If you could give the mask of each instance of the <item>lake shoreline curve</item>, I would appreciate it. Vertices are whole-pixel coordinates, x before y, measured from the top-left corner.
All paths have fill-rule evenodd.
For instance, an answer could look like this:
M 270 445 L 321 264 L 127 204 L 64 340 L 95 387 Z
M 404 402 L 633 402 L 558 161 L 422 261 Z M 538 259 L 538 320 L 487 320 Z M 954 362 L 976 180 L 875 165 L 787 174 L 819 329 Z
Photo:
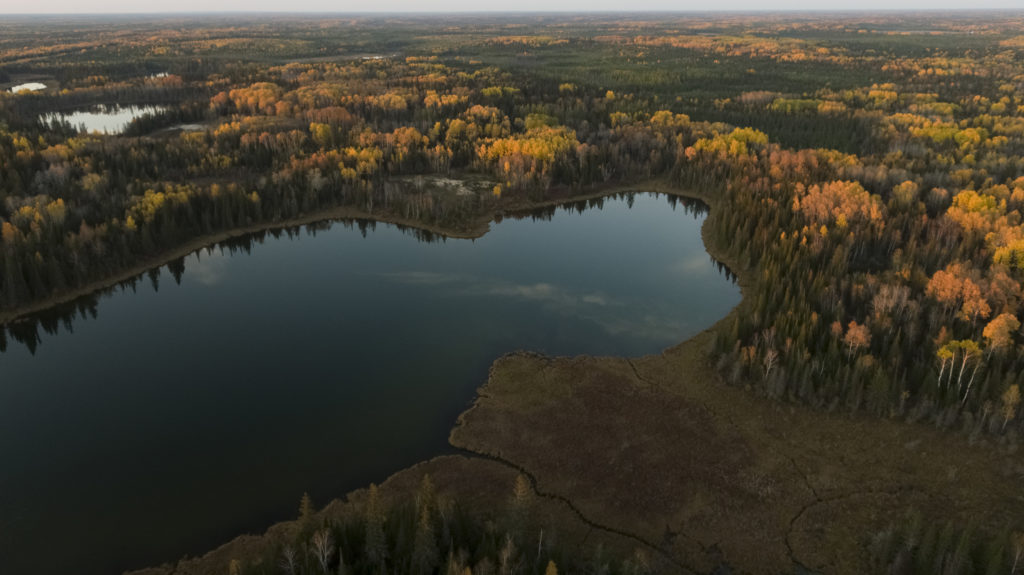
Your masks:
M 461 229 L 431 224 L 382 212 L 370 212 L 351 206 L 344 205 L 317 211 L 284 220 L 270 221 L 244 226 L 196 237 L 178 246 L 163 251 L 123 270 L 76 288 L 55 293 L 36 301 L 0 312 L 0 327 L 25 320 L 29 316 L 115 286 L 175 260 L 232 239 L 262 232 L 291 228 L 334 220 L 366 220 L 410 228 L 452 239 L 478 239 L 487 234 L 492 223 L 507 215 L 632 192 L 642 193 L 651 192 L 698 200 L 708 204 L 708 199 L 702 194 L 673 189 L 666 181 L 651 180 L 635 184 L 617 184 L 579 194 L 571 194 L 560 198 L 540 201 L 518 198 L 510 202 L 499 211 L 483 214 L 468 222 L 467 226 Z
M 715 200 L 708 194 L 676 187 L 665 179 L 653 179 L 630 184 L 616 184 L 542 201 L 518 199 L 500 211 L 479 216 L 461 230 L 425 224 L 412 220 L 367 212 L 347 206 L 333 208 L 282 221 L 243 227 L 200 237 L 107 279 L 0 316 L 1 325 L 116 285 L 169 262 L 230 239 L 250 234 L 334 220 L 357 219 L 404 226 L 454 239 L 479 239 L 490 231 L 491 225 L 502 218 L 539 209 L 554 207 L 627 193 L 653 193 L 703 202 L 713 213 Z M 262 535 L 243 534 L 200 556 L 137 570 L 125 571 L 126 575 L 214 574 L 224 572 L 232 560 L 286 540 L 299 528 L 297 521 L 287 520 L 271 524 Z M 506 461 L 468 449 L 456 447 L 461 453 L 453 455 L 439 455 L 397 471 L 379 484 L 383 494 L 396 497 L 415 492 L 423 475 L 429 473 L 435 481 L 450 468 L 466 468 L 491 480 L 495 467 L 502 469 L 509 485 L 522 470 Z M 564 515 L 559 522 L 568 531 L 580 530 L 574 535 L 602 541 L 612 547 L 624 548 L 635 542 L 630 535 L 619 533 L 613 528 L 605 528 L 602 537 L 590 533 L 603 527 L 590 524 L 564 498 L 553 498 L 544 505 L 551 507 L 549 514 Z M 365 487 L 333 499 L 317 514 L 319 519 L 326 521 L 365 499 Z M 743 292 L 743 275 L 735 272 L 737 264 L 721 250 L 710 246 L 709 216 L 700 227 L 705 252 L 733 272 Z M 463 500 L 481 497 L 482 482 L 479 478 L 455 485 L 437 484 L 442 493 L 449 492 Z M 491 363 L 489 379 L 502 359 L 521 356 L 543 358 L 542 354 L 511 350 Z M 701 334 L 713 330 L 737 311 L 738 305 Z M 478 389 L 477 399 L 467 409 L 474 410 L 486 383 Z M 466 412 L 459 416 L 450 434 L 454 432 L 465 416 Z M 492 503 L 500 501 L 501 495 L 491 495 Z M 694 336 L 673 346 L 682 345 L 698 336 Z M 405 485 L 397 491 L 395 485 Z
M 457 417 L 448 438 L 458 455 L 441 455 L 391 474 L 380 487 L 385 498 L 394 502 L 412 496 L 426 473 L 440 492 L 481 509 L 498 509 L 507 502 L 516 476 L 525 475 L 533 488 L 546 522 L 575 545 L 600 545 L 623 554 L 642 553 L 651 558 L 653 573 L 774 572 L 864 573 L 870 570 L 864 537 L 882 531 L 912 510 L 928 517 L 966 522 L 985 517 L 979 528 L 998 529 L 1024 514 L 1024 501 L 1006 478 L 1024 470 L 1021 454 L 1003 446 L 975 442 L 932 427 L 860 414 L 828 411 L 764 397 L 749 387 L 725 384 L 708 354 L 716 333 L 736 320 L 752 295 L 755 265 L 745 266 L 714 241 L 719 203 L 714 195 L 675 187 L 666 181 L 653 180 L 527 206 L 523 210 L 603 197 L 625 192 L 655 192 L 704 202 L 710 210 L 700 230 L 706 252 L 734 274 L 742 295 L 738 304 L 713 326 L 657 354 L 640 357 L 554 357 L 514 350 L 494 360 L 472 404 Z M 133 575 L 212 575 L 226 573 L 232 561 L 257 561 L 264 551 L 287 542 L 299 527 L 295 520 L 275 523 L 262 535 L 242 535 L 201 556 L 129 573 Z M 316 517 L 320 522 L 361 510 L 367 489 L 359 489 L 331 501 Z M 479 220 L 465 237 L 478 237 L 488 230 L 491 219 Z

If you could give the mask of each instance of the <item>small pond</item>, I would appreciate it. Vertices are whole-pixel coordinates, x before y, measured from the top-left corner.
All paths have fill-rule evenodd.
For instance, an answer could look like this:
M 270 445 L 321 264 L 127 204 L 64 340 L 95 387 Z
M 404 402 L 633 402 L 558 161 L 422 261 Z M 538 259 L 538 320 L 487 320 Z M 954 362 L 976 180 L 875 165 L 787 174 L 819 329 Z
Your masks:
M 14 86 L 10 90 L 11 93 L 29 92 L 42 90 L 48 88 L 45 84 L 37 82 L 29 82 Z
M 155 114 L 165 110 L 167 108 L 156 106 L 136 106 L 118 107 L 100 107 L 70 112 L 61 112 L 46 114 L 40 118 L 44 123 L 65 122 L 88 133 L 96 132 L 113 135 L 121 133 L 134 119 L 147 114 Z

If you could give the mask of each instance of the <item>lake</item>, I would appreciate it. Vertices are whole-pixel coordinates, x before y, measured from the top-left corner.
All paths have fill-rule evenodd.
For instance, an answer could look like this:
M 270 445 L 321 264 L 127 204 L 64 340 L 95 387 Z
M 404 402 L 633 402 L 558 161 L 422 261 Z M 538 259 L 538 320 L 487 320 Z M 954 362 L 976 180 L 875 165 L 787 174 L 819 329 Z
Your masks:
M 6 332 L 0 371 L 0 573 L 109 574 L 202 553 L 244 532 L 261 532 L 272 522 L 296 517 L 301 494 L 308 490 L 317 506 L 417 462 L 450 451 L 446 438 L 458 415 L 470 405 L 493 360 L 521 348 L 554 355 L 656 353 L 711 326 L 740 301 L 739 288 L 703 248 L 699 229 L 706 213 L 703 204 L 658 195 L 630 194 L 502 219 L 480 240 L 456 240 L 367 221 L 341 221 L 259 234 L 200 251 L 124 285 L 42 314 Z
M 18 85 L 11 87 L 9 91 L 12 93 L 29 92 L 37 91 L 41 90 L 46 89 L 47 86 L 45 84 L 37 82 L 29 82 Z
M 43 115 L 41 119 L 44 123 L 65 122 L 76 128 L 80 128 L 87 133 L 96 132 L 108 134 L 119 134 L 136 118 L 146 114 L 155 114 L 165 110 L 167 108 L 156 106 L 136 106 L 118 107 L 101 107 L 64 113 L 56 112 Z

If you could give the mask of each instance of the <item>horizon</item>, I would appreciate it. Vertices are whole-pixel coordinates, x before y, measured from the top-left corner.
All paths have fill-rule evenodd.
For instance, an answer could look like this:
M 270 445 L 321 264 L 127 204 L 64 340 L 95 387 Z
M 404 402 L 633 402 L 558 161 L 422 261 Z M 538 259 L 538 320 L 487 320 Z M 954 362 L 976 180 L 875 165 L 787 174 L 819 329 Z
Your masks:
M 354 7 L 337 7 L 327 0 L 297 0 L 288 10 L 275 9 L 272 0 L 220 0 L 215 8 L 209 7 L 210 2 L 202 0 L 180 0 L 164 7 L 165 0 L 158 0 L 144 4 L 145 8 L 137 9 L 138 3 L 130 0 L 109 0 L 92 6 L 80 0 L 55 0 L 47 3 L 48 9 L 40 10 L 37 4 L 25 4 L 12 8 L 0 8 L 0 14 L 7 16 L 124 16 L 128 15 L 171 16 L 220 14 L 225 15 L 389 15 L 425 16 L 432 15 L 491 15 L 624 14 L 792 14 L 796 13 L 861 15 L 876 13 L 973 13 L 1019 11 L 1024 12 L 1024 0 L 991 0 L 967 7 L 953 0 L 907 0 L 891 2 L 884 0 L 845 1 L 825 8 L 816 5 L 810 0 L 786 0 L 769 9 L 753 0 L 723 0 L 722 5 L 710 10 L 705 7 L 675 6 L 665 0 L 646 0 L 624 9 L 618 0 L 564 0 L 553 2 L 538 0 L 523 0 L 518 8 L 483 8 L 466 0 L 450 0 L 437 7 L 425 9 L 422 4 L 408 0 L 382 0 L 371 10 Z

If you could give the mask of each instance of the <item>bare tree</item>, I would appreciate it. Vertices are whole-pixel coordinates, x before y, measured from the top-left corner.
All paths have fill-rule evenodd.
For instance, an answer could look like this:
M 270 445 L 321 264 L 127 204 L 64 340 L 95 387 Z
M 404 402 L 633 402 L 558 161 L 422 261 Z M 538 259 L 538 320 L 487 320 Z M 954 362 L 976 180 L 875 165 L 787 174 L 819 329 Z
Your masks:
M 765 379 L 768 379 L 777 362 L 778 354 L 774 349 L 768 349 L 765 353 L 763 361 L 764 369 L 764 375 Z
M 539 564 L 540 559 L 543 547 L 544 530 L 540 529 L 538 540 L 537 554 L 537 558 L 534 564 Z
M 509 575 L 516 570 L 516 565 L 514 564 L 517 551 L 511 535 L 506 535 L 506 539 L 505 544 L 500 552 L 500 560 L 499 573 L 502 575 Z
M 961 367 L 958 375 L 957 388 L 957 393 L 959 393 L 963 386 L 962 381 L 968 363 L 978 357 L 981 352 L 980 348 L 977 343 L 971 340 L 963 340 L 958 342 L 961 353 Z M 980 363 L 976 362 L 975 368 L 970 381 L 972 383 Z M 970 389 L 970 382 L 964 397 L 965 402 Z
M 325 528 L 314 533 L 312 540 L 312 547 L 311 551 L 315 558 L 319 563 L 324 574 L 328 573 L 328 565 L 332 558 L 335 550 L 334 541 L 329 529 Z
M 290 545 L 286 545 L 282 551 L 282 556 L 279 562 L 282 570 L 289 575 L 294 575 L 297 573 L 298 565 L 295 549 Z
M 1021 559 L 1024 558 L 1024 533 L 1014 533 L 1013 536 L 1014 560 L 1010 574 L 1013 575 L 1017 573 L 1017 569 Z

